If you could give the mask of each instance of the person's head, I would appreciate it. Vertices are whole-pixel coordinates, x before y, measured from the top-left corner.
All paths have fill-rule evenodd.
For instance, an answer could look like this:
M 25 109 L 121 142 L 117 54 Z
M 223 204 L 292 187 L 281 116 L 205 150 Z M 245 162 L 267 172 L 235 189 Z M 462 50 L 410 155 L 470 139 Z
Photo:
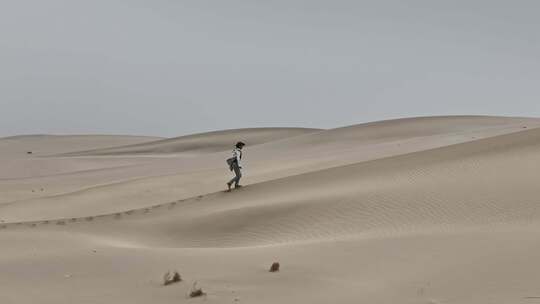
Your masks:
M 246 144 L 242 142 L 238 142 L 236 145 L 236 148 L 242 149 L 245 145 Z

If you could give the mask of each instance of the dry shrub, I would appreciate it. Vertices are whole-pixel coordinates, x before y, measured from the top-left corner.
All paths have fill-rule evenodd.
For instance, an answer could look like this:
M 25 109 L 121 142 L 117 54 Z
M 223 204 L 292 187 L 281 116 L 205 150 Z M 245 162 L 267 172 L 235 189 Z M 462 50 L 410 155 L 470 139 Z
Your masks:
M 197 283 L 196 281 L 193 285 L 193 286 L 189 295 L 190 298 L 200 297 L 205 295 L 201 288 L 197 288 Z
M 181 282 L 182 280 L 180 274 L 176 271 L 174 271 L 171 275 L 171 272 L 167 271 L 163 277 L 164 286 L 166 286 L 177 282 Z
M 269 271 L 272 272 L 278 272 L 280 269 L 280 264 L 278 262 L 274 262 L 271 266 Z
M 57 221 L 56 224 L 59 225 L 66 225 L 65 221 L 61 220 L 59 221 Z

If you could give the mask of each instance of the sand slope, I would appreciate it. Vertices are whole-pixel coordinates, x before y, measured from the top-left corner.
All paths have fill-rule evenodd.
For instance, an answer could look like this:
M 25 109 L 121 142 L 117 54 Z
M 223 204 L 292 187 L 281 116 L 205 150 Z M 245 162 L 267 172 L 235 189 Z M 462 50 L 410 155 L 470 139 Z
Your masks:
M 0 206 L 1 224 L 0 239 L 9 246 L 1 252 L 0 299 L 5 303 L 59 303 L 197 303 L 531 303 L 539 296 L 536 282 L 540 279 L 536 259 L 540 251 L 540 212 L 538 182 L 540 175 L 540 120 L 523 118 L 478 117 L 434 117 L 387 121 L 301 134 L 292 132 L 289 138 L 278 133 L 268 142 L 268 134 L 246 149 L 246 187 L 231 193 L 222 193 L 223 183 L 228 177 L 222 161 L 229 153 L 204 151 L 199 154 L 139 156 L 139 151 L 119 156 L 56 157 L 58 167 L 63 162 L 131 162 L 121 166 L 0 180 L 0 191 L 6 198 Z M 161 274 L 177 267 L 186 281 L 170 287 L 159 286 Z M 187 299 L 186 294 L 194 280 L 209 293 L 202 299 Z M 25 194 L 25 187 L 34 187 L 43 183 L 52 193 Z M 283 264 L 281 273 L 269 274 L 266 269 L 275 259 Z

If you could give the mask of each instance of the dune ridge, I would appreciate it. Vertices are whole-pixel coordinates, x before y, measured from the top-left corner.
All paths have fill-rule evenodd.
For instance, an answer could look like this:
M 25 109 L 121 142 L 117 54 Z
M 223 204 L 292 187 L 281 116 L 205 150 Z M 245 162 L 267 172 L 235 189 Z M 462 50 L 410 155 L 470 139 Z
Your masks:
M 252 145 L 268 142 L 283 138 L 296 136 L 310 133 L 320 131 L 320 129 L 301 128 L 249 128 L 245 129 L 236 129 L 221 131 L 216 131 L 158 140 L 154 141 L 131 145 L 103 149 L 75 152 L 64 154 L 68 156 L 107 155 L 138 154 L 187 153 L 208 153 L 229 150 L 234 139 L 248 142 Z

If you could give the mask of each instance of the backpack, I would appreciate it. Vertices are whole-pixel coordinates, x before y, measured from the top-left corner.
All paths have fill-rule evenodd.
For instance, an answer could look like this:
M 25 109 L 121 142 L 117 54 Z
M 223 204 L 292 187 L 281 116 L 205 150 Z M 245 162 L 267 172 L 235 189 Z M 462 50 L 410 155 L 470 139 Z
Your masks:
M 232 158 L 228 158 L 226 161 L 229 167 L 230 171 L 234 170 L 233 169 L 233 164 L 237 161 L 236 157 L 230 157 Z

